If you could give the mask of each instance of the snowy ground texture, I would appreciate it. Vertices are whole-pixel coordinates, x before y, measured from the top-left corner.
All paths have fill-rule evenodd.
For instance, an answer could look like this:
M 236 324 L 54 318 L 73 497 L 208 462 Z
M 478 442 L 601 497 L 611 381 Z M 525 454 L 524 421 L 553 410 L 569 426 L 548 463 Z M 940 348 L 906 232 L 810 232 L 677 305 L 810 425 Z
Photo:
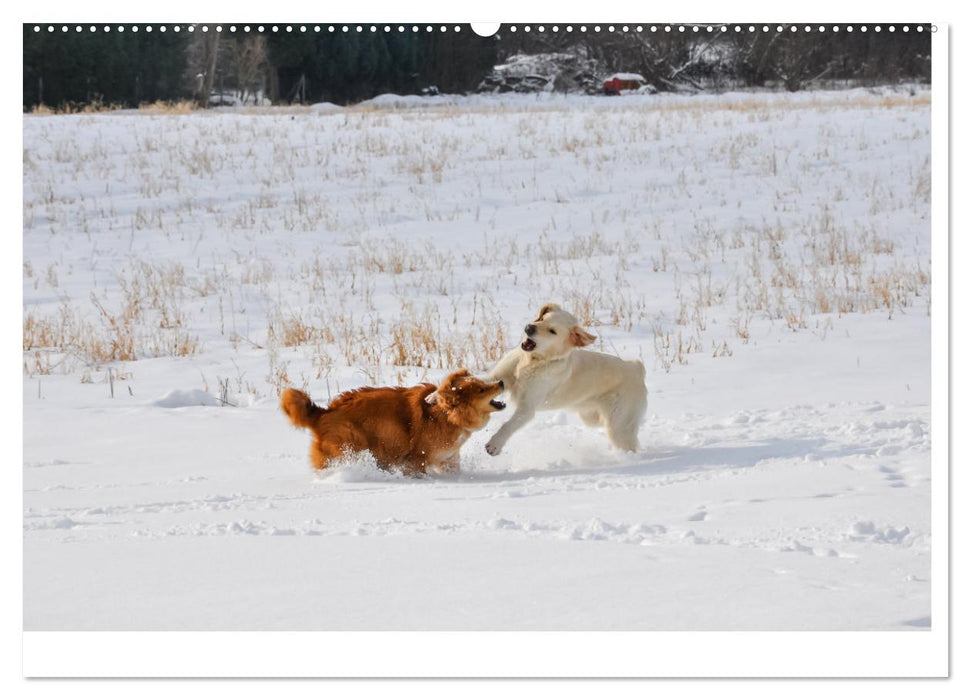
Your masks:
M 930 92 L 886 89 L 784 95 L 407 98 L 386 96 L 353 108 L 271 109 L 180 115 L 137 113 L 24 117 L 24 627 L 31 630 L 922 630 L 930 621 Z M 378 470 L 363 456 L 317 476 L 308 465 L 309 436 L 292 428 L 276 406 L 281 387 L 300 386 L 321 402 L 353 386 L 436 381 L 457 366 L 485 371 L 547 300 L 569 307 L 599 338 L 596 349 L 646 362 L 650 397 L 638 455 L 613 452 L 602 434 L 567 413 L 542 413 L 492 459 L 483 445 L 507 415 L 499 414 L 464 446 L 461 474 L 414 480 Z

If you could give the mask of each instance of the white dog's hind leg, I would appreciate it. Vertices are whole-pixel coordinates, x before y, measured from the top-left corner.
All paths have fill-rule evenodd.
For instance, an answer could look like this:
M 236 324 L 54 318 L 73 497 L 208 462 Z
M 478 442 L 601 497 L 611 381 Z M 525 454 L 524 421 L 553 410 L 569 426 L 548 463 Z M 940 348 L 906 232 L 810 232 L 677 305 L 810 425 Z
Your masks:
M 601 427 L 604 423 L 604 417 L 598 409 L 586 409 L 577 412 L 584 424 L 590 427 Z
M 617 397 L 607 413 L 606 420 L 606 431 L 608 438 L 613 445 L 620 449 L 635 452 L 639 451 L 639 444 L 637 434 L 646 409 L 646 403 L 637 402 L 632 405 L 626 401 L 624 397 Z
M 609 439 L 612 444 L 619 449 L 634 452 L 639 451 L 639 445 L 637 435 L 636 426 L 622 425 L 617 425 L 608 423 L 606 431 Z

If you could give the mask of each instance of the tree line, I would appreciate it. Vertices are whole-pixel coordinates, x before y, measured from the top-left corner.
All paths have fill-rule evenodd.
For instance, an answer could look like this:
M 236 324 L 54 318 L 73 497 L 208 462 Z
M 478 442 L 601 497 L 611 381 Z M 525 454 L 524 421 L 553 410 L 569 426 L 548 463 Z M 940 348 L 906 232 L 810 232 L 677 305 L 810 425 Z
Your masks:
M 182 99 L 185 93 L 186 52 L 190 41 L 190 36 L 172 32 L 102 32 L 75 32 L 72 26 L 69 32 L 35 32 L 32 25 L 25 24 L 23 49 L 24 109 L 42 104 L 53 106 L 100 103 L 134 106 L 142 102 Z
M 199 30 L 139 32 L 98 31 L 36 32 L 33 25 L 25 24 L 23 53 L 24 109 L 42 104 L 53 107 L 98 103 L 132 107 L 145 102 L 195 100 L 203 107 L 217 102 L 230 92 L 240 101 L 260 96 L 274 103 L 315 102 L 353 103 L 385 92 L 414 93 L 433 88 L 447 93 L 472 91 L 497 62 L 497 39 L 476 36 L 467 25 L 460 31 L 424 31 L 371 31 L 298 32 L 220 32 Z
M 807 32 L 800 26 L 768 31 L 662 32 L 524 31 L 504 25 L 494 37 L 480 38 L 465 24 L 458 33 L 452 27 L 388 32 L 337 28 L 332 32 L 223 32 L 207 31 L 130 31 L 73 31 L 35 31 L 32 24 L 23 25 L 24 108 L 97 104 L 133 107 L 145 102 L 194 100 L 202 107 L 218 102 L 229 92 L 239 101 L 261 97 L 274 103 L 327 101 L 345 105 L 388 92 L 405 94 L 431 90 L 452 93 L 473 92 L 494 66 L 513 54 L 572 51 L 597 60 L 608 71 L 639 72 L 659 90 L 706 90 L 741 86 L 801 89 L 818 80 L 847 80 L 867 84 L 930 80 L 930 27 L 881 27 L 882 31 Z
M 553 31 L 546 26 L 543 32 L 505 29 L 501 33 L 503 54 L 579 51 L 586 57 L 598 60 L 607 70 L 639 73 L 659 90 L 706 90 L 743 87 L 780 87 L 794 92 L 822 80 L 854 82 L 863 85 L 890 84 L 902 81 L 931 82 L 931 25 L 883 25 L 879 29 L 841 26 L 837 32 L 831 24 L 821 32 L 816 24 L 807 33 L 805 25 L 772 25 L 766 32 L 760 24 L 751 32 L 748 25 L 735 32 L 735 25 L 728 26 L 724 32 L 719 24 L 709 33 L 706 28 L 664 31 L 662 26 L 653 32 L 642 25 L 642 31 L 577 31 Z

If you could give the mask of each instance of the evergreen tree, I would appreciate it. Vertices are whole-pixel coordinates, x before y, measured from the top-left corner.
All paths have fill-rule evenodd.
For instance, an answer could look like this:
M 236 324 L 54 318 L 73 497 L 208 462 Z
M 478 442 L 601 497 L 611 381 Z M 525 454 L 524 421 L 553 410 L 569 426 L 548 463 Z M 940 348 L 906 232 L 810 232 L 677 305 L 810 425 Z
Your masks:
M 133 106 L 146 101 L 184 99 L 187 94 L 183 81 L 189 36 L 173 32 L 119 32 L 114 26 L 110 32 L 104 32 L 100 26 L 92 33 L 85 27 L 77 33 L 72 25 L 66 33 L 56 26 L 54 32 L 48 32 L 46 26 L 36 33 L 32 24 L 24 24 L 23 29 L 24 109 L 41 103 L 56 107 L 72 104 L 87 104 L 95 102 Z

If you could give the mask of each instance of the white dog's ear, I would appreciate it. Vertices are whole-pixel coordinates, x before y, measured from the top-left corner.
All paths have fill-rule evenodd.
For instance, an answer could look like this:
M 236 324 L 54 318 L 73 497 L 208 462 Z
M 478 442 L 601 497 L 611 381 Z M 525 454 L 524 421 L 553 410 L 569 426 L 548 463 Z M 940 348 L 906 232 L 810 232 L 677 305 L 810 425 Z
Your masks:
M 578 326 L 574 326 L 570 331 L 569 337 L 571 344 L 577 347 L 583 347 L 591 344 L 596 340 L 596 336 L 590 333 Z
M 561 307 L 554 303 L 547 303 L 541 307 L 535 320 L 540 321 L 546 313 L 553 311 L 560 310 Z
M 438 394 L 437 390 L 431 393 L 425 397 L 425 402 L 429 405 L 433 405 L 437 404 L 438 398 Z

